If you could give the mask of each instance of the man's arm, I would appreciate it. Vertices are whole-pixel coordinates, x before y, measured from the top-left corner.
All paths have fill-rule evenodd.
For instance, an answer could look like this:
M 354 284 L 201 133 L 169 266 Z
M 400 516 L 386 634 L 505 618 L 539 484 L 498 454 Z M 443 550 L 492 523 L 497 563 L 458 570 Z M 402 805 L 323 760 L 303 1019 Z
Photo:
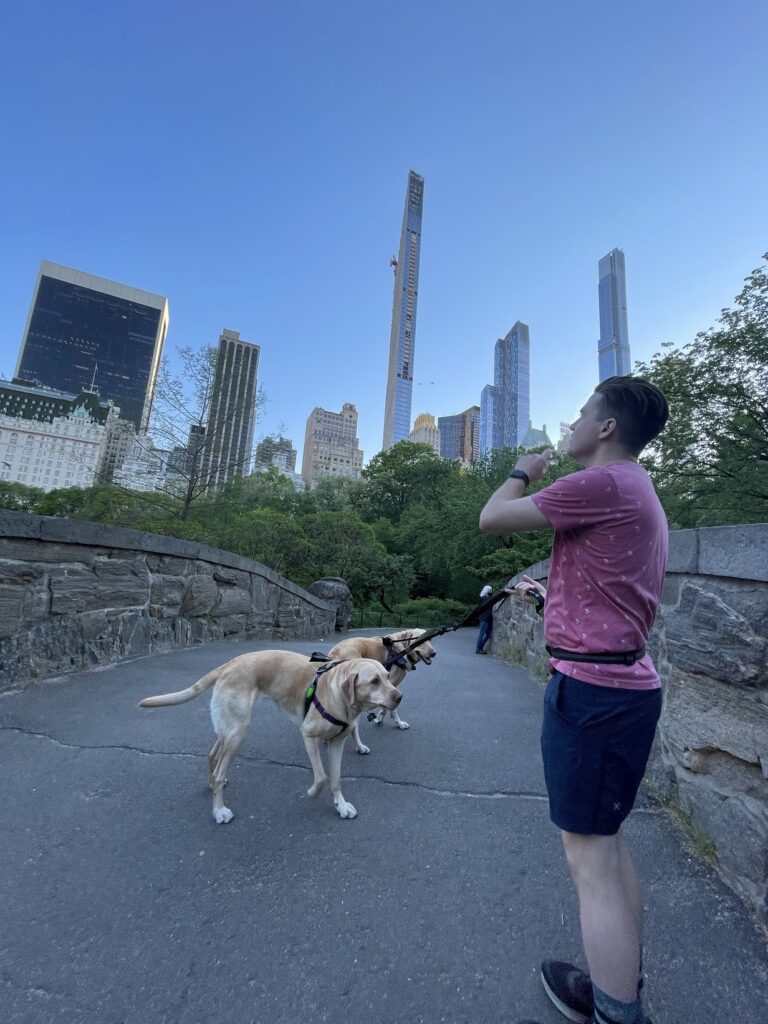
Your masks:
M 523 497 L 526 485 L 523 480 L 512 477 L 506 480 L 491 497 L 481 512 L 479 526 L 481 531 L 493 535 L 499 535 L 517 532 L 528 532 L 551 528 L 551 524 L 545 515 L 538 508 L 531 497 Z M 523 471 L 531 482 L 543 478 L 548 468 L 552 450 L 547 450 L 539 455 L 522 455 L 514 468 Z

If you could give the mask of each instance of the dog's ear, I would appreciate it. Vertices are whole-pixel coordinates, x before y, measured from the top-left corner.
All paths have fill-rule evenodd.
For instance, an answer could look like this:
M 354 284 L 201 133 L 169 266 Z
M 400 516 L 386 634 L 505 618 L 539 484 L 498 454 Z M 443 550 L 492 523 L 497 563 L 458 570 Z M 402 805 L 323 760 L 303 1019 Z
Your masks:
M 352 707 L 356 707 L 356 686 L 358 673 L 348 673 L 346 677 L 341 684 L 341 692 L 347 704 Z
M 381 640 L 385 648 L 389 649 L 392 647 L 393 641 L 390 636 L 382 636 Z

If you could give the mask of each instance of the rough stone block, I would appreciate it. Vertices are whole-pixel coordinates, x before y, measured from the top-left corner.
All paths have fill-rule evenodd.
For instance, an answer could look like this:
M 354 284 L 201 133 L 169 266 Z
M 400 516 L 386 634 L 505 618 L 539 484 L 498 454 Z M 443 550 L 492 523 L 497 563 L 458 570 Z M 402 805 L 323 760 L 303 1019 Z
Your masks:
M 169 613 L 178 614 L 187 584 L 187 580 L 179 576 L 151 575 L 150 604 L 163 607 Z
M 216 604 L 218 597 L 218 587 L 211 576 L 201 574 L 188 579 L 186 585 L 181 604 L 181 614 L 189 619 L 207 615 Z
M 685 583 L 678 607 L 668 612 L 664 619 L 664 644 L 667 658 L 679 669 L 685 672 L 707 676 L 728 684 L 765 685 L 768 660 L 768 640 L 756 634 L 747 620 L 731 608 L 718 596 L 693 583 Z
M 699 535 L 701 531 L 694 529 L 671 532 L 667 568 L 667 573 L 688 573 L 695 574 L 698 570 L 699 546 Z
M 41 517 L 27 513 L 0 509 L 0 537 L 17 538 L 28 538 L 39 540 L 41 535 Z
M 758 524 L 700 528 L 698 572 L 702 574 L 768 582 L 768 523 Z
M 222 619 L 234 615 L 247 615 L 251 610 L 251 596 L 249 591 L 238 587 L 226 587 L 219 590 L 218 600 L 215 606 L 211 611 L 211 616 L 218 619 Z

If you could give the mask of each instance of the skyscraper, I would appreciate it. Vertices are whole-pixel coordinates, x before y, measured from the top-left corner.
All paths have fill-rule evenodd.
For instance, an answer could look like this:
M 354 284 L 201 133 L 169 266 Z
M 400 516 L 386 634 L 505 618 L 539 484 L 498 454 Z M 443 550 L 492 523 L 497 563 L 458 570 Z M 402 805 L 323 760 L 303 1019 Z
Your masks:
M 440 434 L 433 415 L 428 413 L 422 413 L 417 416 L 408 438 L 411 442 L 430 445 L 439 456 L 440 453 Z
M 230 482 L 234 477 L 247 475 L 250 467 L 256 412 L 256 397 L 257 377 L 260 349 L 258 345 L 242 341 L 238 332 L 224 329 L 220 337 L 213 384 L 211 391 L 211 404 L 205 437 L 205 448 L 202 459 L 202 478 L 208 481 L 208 488 L 220 487 Z
M 494 407 L 493 448 L 518 448 L 528 428 L 530 413 L 530 339 L 528 326 L 518 320 L 503 339 L 497 341 L 494 354 L 494 387 L 499 395 Z
M 599 307 L 600 337 L 598 342 L 599 374 L 600 382 L 614 375 L 626 375 L 631 373 L 631 365 L 628 330 L 625 267 L 624 252 L 616 247 L 599 261 Z
M 459 414 L 438 418 L 438 425 L 440 437 L 440 454 L 443 459 L 450 460 L 459 460 L 466 464 L 474 463 L 479 457 L 480 449 L 480 407 L 473 406 Z
M 490 451 L 501 447 L 498 436 L 500 429 L 500 392 L 494 385 L 486 385 L 481 392 L 479 448 L 481 458 L 485 457 Z
M 419 268 L 424 186 L 424 178 L 410 170 L 408 181 L 398 259 L 394 261 L 395 275 L 383 439 L 383 449 L 387 450 L 399 441 L 408 438 L 410 430 Z
M 479 420 L 479 450 L 482 458 L 493 450 L 519 447 L 529 426 L 530 394 L 530 342 L 528 325 L 518 321 L 503 339 L 497 340 L 494 351 L 494 384 L 485 386 L 482 391 Z
M 302 476 L 308 488 L 312 488 L 321 476 L 338 476 L 358 479 L 362 470 L 363 453 L 360 449 L 357 434 L 358 414 L 354 404 L 345 403 L 340 413 L 334 413 L 319 407 L 314 408 L 307 420 L 302 465 Z
M 75 394 L 95 386 L 102 400 L 111 400 L 120 408 L 122 417 L 132 423 L 139 432 L 147 429 L 159 363 L 168 326 L 168 302 L 164 297 L 42 260 L 40 267 L 16 368 L 16 377 Z

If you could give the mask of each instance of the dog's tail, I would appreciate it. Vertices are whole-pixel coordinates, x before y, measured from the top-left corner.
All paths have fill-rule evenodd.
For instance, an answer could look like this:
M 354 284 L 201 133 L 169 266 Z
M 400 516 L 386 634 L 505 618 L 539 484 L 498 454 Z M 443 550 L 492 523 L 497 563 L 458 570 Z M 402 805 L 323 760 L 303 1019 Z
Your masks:
M 191 700 L 216 683 L 221 671 L 221 667 L 217 667 L 188 688 L 182 691 L 149 697 L 142 700 L 138 706 L 147 708 L 153 707 L 177 705 Z

